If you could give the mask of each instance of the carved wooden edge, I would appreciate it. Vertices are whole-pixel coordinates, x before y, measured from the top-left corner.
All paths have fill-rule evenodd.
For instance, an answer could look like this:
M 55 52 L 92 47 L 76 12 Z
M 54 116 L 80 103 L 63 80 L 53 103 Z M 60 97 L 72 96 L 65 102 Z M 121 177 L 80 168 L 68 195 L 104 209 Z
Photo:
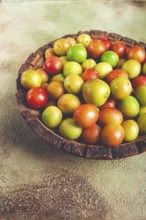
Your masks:
M 146 135 L 140 137 L 134 142 L 124 143 L 116 147 L 109 147 L 97 145 L 90 145 L 84 144 L 79 142 L 66 139 L 62 137 L 53 130 L 46 127 L 41 121 L 40 116 L 40 112 L 37 110 L 33 110 L 27 106 L 25 99 L 26 91 L 21 84 L 20 79 L 21 79 L 21 75 L 25 70 L 30 69 L 36 69 L 42 66 L 45 59 L 44 56 L 45 52 L 48 48 L 52 47 L 57 39 L 41 47 L 35 52 L 30 55 L 25 62 L 20 68 L 18 73 L 18 77 L 16 81 L 17 85 L 17 91 L 16 96 L 18 104 L 20 108 L 21 114 L 24 118 L 27 123 L 34 132 L 42 139 L 53 146 L 62 151 L 90 159 L 101 159 L 110 160 L 124 158 L 136 155 L 142 153 L 146 151 Z M 107 38 L 113 41 L 121 41 L 125 42 L 126 46 L 130 47 L 134 45 L 140 45 L 146 49 L 146 43 L 136 41 L 132 39 L 126 37 L 122 37 L 121 35 L 113 33 L 107 33 L 106 31 L 96 30 L 92 30 L 90 31 L 85 31 L 81 32 L 81 31 L 76 34 L 71 34 L 63 36 L 62 38 L 72 37 L 76 39 L 81 33 L 85 33 L 90 35 L 94 39 L 100 39 Z

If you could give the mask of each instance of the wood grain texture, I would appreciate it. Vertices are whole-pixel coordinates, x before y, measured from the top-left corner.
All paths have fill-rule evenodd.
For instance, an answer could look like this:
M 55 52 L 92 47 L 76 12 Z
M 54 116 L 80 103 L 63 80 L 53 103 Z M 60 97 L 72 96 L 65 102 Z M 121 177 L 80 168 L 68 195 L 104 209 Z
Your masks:
M 35 69 L 43 65 L 44 61 L 44 54 L 46 49 L 53 46 L 57 39 L 56 39 L 38 49 L 35 53 L 33 53 L 28 57 L 26 61 L 21 67 L 18 73 L 17 84 L 17 89 L 18 91 L 16 95 L 18 103 L 22 115 L 32 130 L 41 138 L 58 149 L 78 156 L 87 158 L 92 159 L 101 159 L 110 160 L 123 158 L 133 156 L 142 153 L 146 151 L 146 135 L 139 137 L 136 141 L 128 143 L 124 143 L 116 147 L 112 147 L 89 145 L 85 144 L 75 141 L 68 140 L 62 137 L 54 131 L 48 128 L 43 124 L 39 118 L 40 114 L 39 111 L 35 111 L 29 108 L 26 103 L 25 98 L 26 91 L 22 86 L 20 82 L 20 78 L 22 73 L 26 70 L 30 68 Z M 127 46 L 130 47 L 137 44 L 143 46 L 146 50 L 146 44 L 142 42 L 138 42 L 132 39 L 113 33 L 108 33 L 104 31 L 98 30 L 93 30 L 89 31 L 79 32 L 76 34 L 71 34 L 63 36 L 64 38 L 68 37 L 72 37 L 76 39 L 79 34 L 84 33 L 90 34 L 93 39 L 99 39 L 108 38 L 112 41 L 120 41 L 118 40 L 124 41 Z

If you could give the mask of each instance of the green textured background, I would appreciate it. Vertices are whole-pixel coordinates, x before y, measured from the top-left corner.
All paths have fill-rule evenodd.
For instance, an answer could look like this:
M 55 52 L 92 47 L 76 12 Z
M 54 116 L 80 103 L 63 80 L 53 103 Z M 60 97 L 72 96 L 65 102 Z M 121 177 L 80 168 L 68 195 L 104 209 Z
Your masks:
M 98 29 L 117 33 L 137 40 L 146 42 L 146 1 L 98 1 L 94 0 L 88 1 L 27 1 L 11 1 L 6 0 L 0 3 L 0 220 L 7 220 L 72 220 L 146 220 L 146 153 L 129 158 L 113 161 L 96 161 L 81 158 L 61 152 L 57 150 L 40 140 L 30 129 L 20 115 L 15 96 L 16 90 L 16 81 L 18 70 L 21 65 L 32 52 L 52 40 L 67 34 L 85 30 Z

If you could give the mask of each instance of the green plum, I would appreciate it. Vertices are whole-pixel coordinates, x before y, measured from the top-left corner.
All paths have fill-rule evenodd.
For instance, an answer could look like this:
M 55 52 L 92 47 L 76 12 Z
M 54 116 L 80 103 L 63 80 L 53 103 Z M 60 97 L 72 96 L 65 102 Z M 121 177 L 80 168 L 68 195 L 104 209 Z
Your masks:
M 103 105 L 107 100 L 110 94 L 110 88 L 108 84 L 102 80 L 98 79 L 91 79 L 93 80 L 89 80 L 85 82 L 82 88 L 82 94 L 85 101 L 85 102 L 93 104 L 98 107 Z
M 122 64 L 122 69 L 126 71 L 128 74 L 130 79 L 132 79 L 139 75 L 141 71 L 141 65 L 138 61 L 133 59 L 128 59 L 130 60 L 125 61 L 123 65 Z
M 137 121 L 137 122 L 139 126 L 140 133 L 145 134 L 146 134 L 146 113 L 144 113 L 140 115 Z
M 146 106 L 146 85 L 140 85 L 142 86 L 138 86 L 135 90 L 134 92 L 135 96 L 138 100 L 142 106 Z
M 87 59 L 81 64 L 83 71 L 84 71 L 88 69 L 93 68 L 96 66 L 96 63 L 94 59 L 90 58 L 91 59 Z
M 88 46 L 92 40 L 90 35 L 86 34 L 80 34 L 77 38 L 77 43 L 81 44 L 85 47 L 89 47 Z
M 113 69 L 111 64 L 107 62 L 101 62 L 97 64 L 96 63 L 95 69 L 98 73 L 100 78 L 102 79 L 106 77 Z
M 58 126 L 59 126 L 60 122 L 61 124 L 62 118 L 62 113 L 60 109 L 58 107 L 54 106 L 50 106 L 48 107 L 43 111 L 42 116 L 42 120 L 45 125 L 50 128 L 54 128 Z
M 53 46 L 53 49 L 55 53 L 56 54 L 60 56 L 66 55 L 66 54 L 68 50 L 71 46 L 71 43 L 65 38 L 61 38 L 57 40 L 56 40 Z
M 51 80 L 52 81 L 58 81 L 62 83 L 64 82 L 64 75 L 62 74 L 58 74 L 54 76 L 53 76 Z
M 82 77 L 79 76 L 75 74 L 71 74 L 67 76 L 64 81 L 64 86 L 67 92 L 73 94 L 77 94 L 81 91 L 82 85 L 83 87 L 84 82 L 82 78 Z
M 82 73 L 82 68 L 80 64 L 74 61 L 70 61 L 68 62 L 64 65 L 63 72 L 64 76 L 66 76 L 70 74 L 74 74 L 81 75 Z
M 76 121 L 72 118 L 66 118 L 68 119 L 64 119 L 60 125 L 59 127 L 59 131 L 63 137 L 67 138 L 68 139 L 74 140 L 78 139 L 81 135 L 82 131 L 82 127 L 79 126 Z
M 101 56 L 101 60 L 102 62 L 106 62 L 110 64 L 111 64 L 112 67 L 116 67 L 116 65 L 117 65 L 119 61 L 119 57 L 118 54 L 113 51 L 109 50 L 107 51 L 105 51 Z
M 118 108 L 122 113 L 125 118 L 133 118 L 137 116 L 139 112 L 140 106 L 138 100 L 133 96 L 129 96 L 124 99 L 120 101 L 119 100 L 118 107 Z
M 118 77 L 112 80 L 110 84 L 111 92 L 112 96 L 116 99 L 121 100 L 127 97 L 131 94 L 132 90 L 132 85 L 130 81 L 130 80 L 125 77 L 121 77 L 123 76 L 119 77 Z
M 67 52 L 67 59 L 71 61 L 75 61 L 79 63 L 81 63 L 85 61 L 87 57 L 87 51 L 86 49 L 83 45 L 79 44 L 75 44 L 77 45 L 73 45 Z
M 138 137 L 139 131 L 139 127 L 137 123 L 135 122 L 137 121 L 131 120 L 127 120 L 122 123 L 122 127 L 124 128 L 124 141 L 128 142 L 133 141 Z
M 142 68 L 142 72 L 145 76 L 146 74 L 146 64 L 145 62 Z
M 40 73 L 34 70 L 30 69 L 26 70 L 26 71 L 22 73 L 21 78 L 21 84 L 26 88 L 31 88 L 40 87 L 43 81 L 42 77 Z
M 139 115 L 144 114 L 142 113 L 146 113 L 146 106 L 141 106 L 139 111 Z

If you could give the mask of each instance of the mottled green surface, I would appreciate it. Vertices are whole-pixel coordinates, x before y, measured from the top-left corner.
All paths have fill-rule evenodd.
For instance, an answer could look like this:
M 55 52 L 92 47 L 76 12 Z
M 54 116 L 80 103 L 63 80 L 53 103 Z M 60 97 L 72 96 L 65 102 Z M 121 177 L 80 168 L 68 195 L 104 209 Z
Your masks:
M 113 161 L 99 161 L 89 160 L 73 156 L 56 150 L 40 140 L 30 129 L 20 115 L 15 98 L 17 73 L 20 66 L 28 56 L 32 52 L 44 44 L 63 35 L 70 33 L 75 33 L 81 30 L 99 29 L 117 33 L 138 40 L 146 42 L 146 3 L 141 1 L 132 2 L 126 1 L 37 1 L 25 2 L 5 0 L 0 5 L 0 219 L 5 220 L 15 219 L 20 220 L 26 219 L 33 220 L 51 220 L 55 219 L 82 220 L 86 219 L 91 220 L 146 220 L 146 153 L 130 158 Z

